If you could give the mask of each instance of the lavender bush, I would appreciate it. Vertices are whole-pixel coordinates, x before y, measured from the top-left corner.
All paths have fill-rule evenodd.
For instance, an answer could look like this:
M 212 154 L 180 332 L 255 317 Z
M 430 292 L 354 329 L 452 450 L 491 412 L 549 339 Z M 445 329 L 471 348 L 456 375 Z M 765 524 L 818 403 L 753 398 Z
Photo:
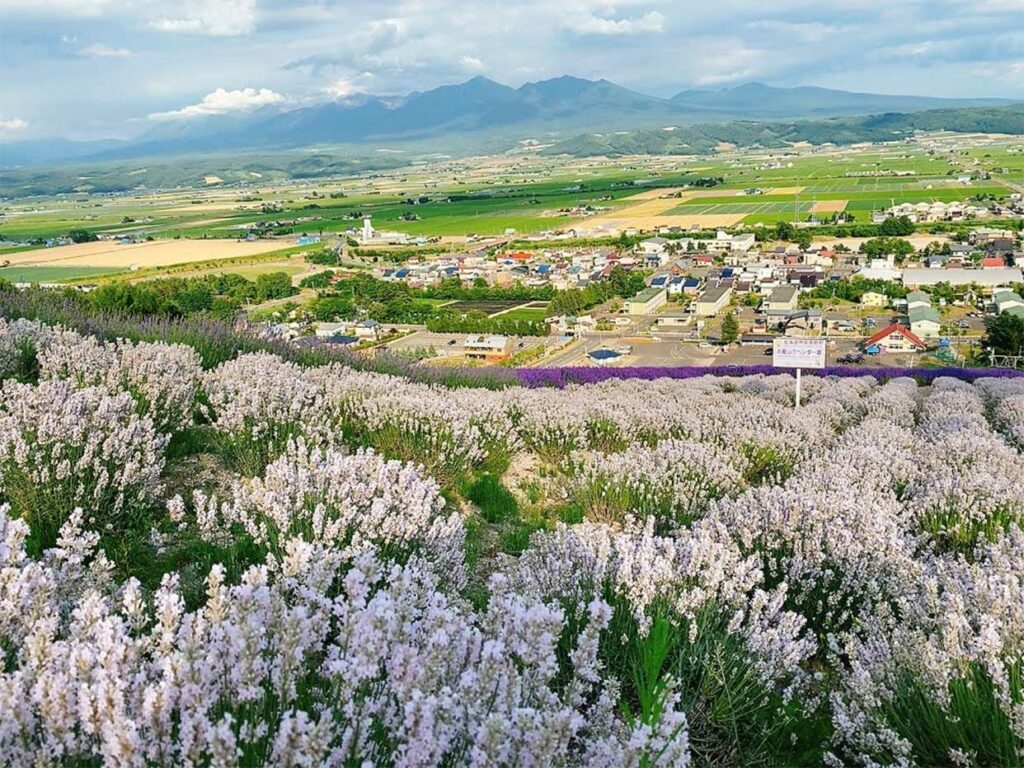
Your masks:
M 855 375 L 807 377 L 803 408 L 794 408 L 792 378 L 767 369 L 731 377 L 689 373 L 623 378 L 598 372 L 590 384 L 561 373 L 546 386 L 443 388 L 434 383 L 275 354 L 272 346 L 235 347 L 203 372 L 190 350 L 148 340 L 116 341 L 110 323 L 91 336 L 81 317 L 72 330 L 19 319 L 0 331 L 0 711 L 0 763 L 14 765 L 478 765 L 651 766 L 720 765 L 1021 765 L 1024 759 L 1024 458 L 1022 454 L 1024 379 L 933 371 L 924 379 L 857 369 Z M 190 436 L 165 464 L 163 431 L 183 428 Z M 202 423 L 176 418 L 194 402 Z M 501 515 L 487 505 L 500 495 Z

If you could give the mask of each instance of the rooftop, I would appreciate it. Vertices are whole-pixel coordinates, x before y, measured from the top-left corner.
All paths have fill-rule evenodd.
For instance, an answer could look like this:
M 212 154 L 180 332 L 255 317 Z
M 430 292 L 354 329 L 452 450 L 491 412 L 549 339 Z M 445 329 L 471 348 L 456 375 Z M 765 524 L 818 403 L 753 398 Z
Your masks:
M 653 286 L 642 290 L 630 299 L 631 302 L 647 302 L 659 295 L 664 293 L 664 288 Z

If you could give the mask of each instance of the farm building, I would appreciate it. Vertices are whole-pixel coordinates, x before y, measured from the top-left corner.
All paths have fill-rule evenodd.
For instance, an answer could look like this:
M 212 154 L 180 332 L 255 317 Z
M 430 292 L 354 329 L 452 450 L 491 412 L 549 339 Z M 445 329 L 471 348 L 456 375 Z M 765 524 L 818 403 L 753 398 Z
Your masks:
M 874 350 L 892 352 L 911 352 L 922 351 L 927 348 L 925 343 L 909 329 L 899 324 L 894 323 L 879 331 L 861 343 L 862 348 L 868 351 Z
M 667 293 L 664 287 L 651 286 L 643 290 L 625 302 L 625 308 L 627 313 L 631 315 L 651 315 L 667 302 Z

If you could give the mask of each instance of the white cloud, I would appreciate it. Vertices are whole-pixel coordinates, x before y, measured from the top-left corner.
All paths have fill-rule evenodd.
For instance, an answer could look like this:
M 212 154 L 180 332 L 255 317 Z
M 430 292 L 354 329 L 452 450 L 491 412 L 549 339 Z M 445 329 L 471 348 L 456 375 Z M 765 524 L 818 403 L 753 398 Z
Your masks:
M 974 67 L 971 71 L 972 74 L 980 77 L 993 79 L 1011 84 L 1018 84 L 1024 80 L 1024 60 L 1015 61 L 993 64 L 987 64 Z
M 664 31 L 665 17 L 657 11 L 651 11 L 637 17 L 617 19 L 588 14 L 577 20 L 571 21 L 566 25 L 577 34 L 586 35 L 622 36 L 650 33 L 659 33 Z
M 219 36 L 234 36 L 250 34 L 256 30 L 255 18 L 256 4 L 255 0 L 191 0 L 182 4 L 174 16 L 159 17 L 150 22 L 150 27 L 161 32 Z
M 82 49 L 79 53 L 83 56 L 91 58 L 104 58 L 108 57 L 115 58 L 128 58 L 134 56 L 134 52 L 126 48 L 116 48 L 100 43 L 94 43 Z
M 28 122 L 19 118 L 11 118 L 13 119 L 0 120 L 0 131 L 13 132 L 22 131 L 28 127 Z
M 200 103 L 187 106 L 177 110 L 149 114 L 149 120 L 160 121 L 180 120 L 236 112 L 246 112 L 265 106 L 285 102 L 284 96 L 266 88 L 247 88 L 230 91 L 219 88 L 205 96 Z
M 360 92 L 360 88 L 350 79 L 346 78 L 338 78 L 322 90 L 334 99 L 343 99 Z
M 747 28 L 753 31 L 765 32 L 803 43 L 819 43 L 841 31 L 840 27 L 833 24 L 815 21 L 811 22 L 796 22 L 780 20 L 766 19 L 748 23 Z
M 482 72 L 485 68 L 484 63 L 478 58 L 468 55 L 464 55 L 459 58 L 459 62 L 463 69 L 474 72 Z

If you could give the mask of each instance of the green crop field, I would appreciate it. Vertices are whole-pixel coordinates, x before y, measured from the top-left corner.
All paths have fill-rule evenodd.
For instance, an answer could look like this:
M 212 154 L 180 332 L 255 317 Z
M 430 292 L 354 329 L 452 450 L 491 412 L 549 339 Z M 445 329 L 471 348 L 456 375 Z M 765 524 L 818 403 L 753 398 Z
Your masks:
M 535 322 L 541 322 L 548 316 L 548 312 L 546 308 L 538 308 L 522 306 L 493 316 L 504 320 L 512 321 Z
M 76 266 L 11 266 L 9 267 L 0 267 L 0 279 L 9 281 L 13 283 L 59 283 L 99 276 L 103 276 L 121 273 L 126 271 L 118 268 L 80 267 Z

